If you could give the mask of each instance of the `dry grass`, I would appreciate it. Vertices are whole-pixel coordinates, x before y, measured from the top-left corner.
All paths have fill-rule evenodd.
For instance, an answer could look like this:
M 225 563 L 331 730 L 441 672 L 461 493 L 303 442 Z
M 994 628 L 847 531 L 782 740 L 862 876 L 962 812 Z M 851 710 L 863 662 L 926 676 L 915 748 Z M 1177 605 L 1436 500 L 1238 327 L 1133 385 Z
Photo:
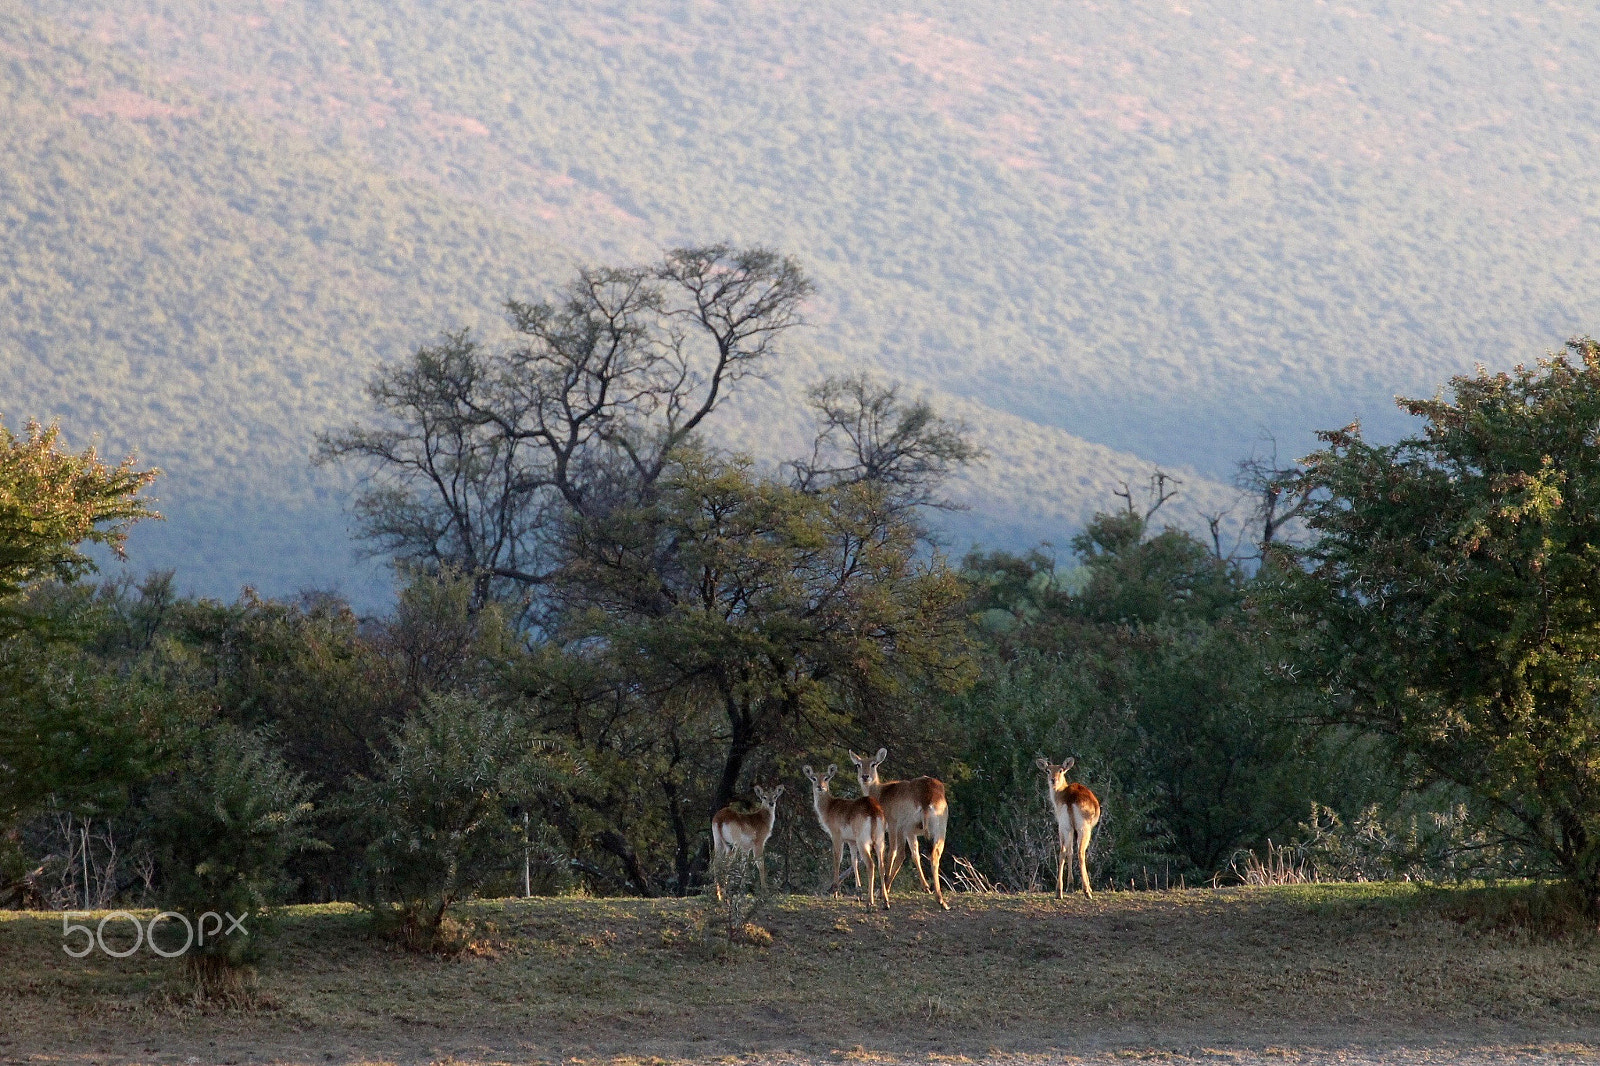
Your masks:
M 956 894 L 949 913 L 938 912 L 925 896 L 901 894 L 887 918 L 852 901 L 782 896 L 762 908 L 760 924 L 772 939 L 733 943 L 708 934 L 718 915 L 703 901 L 548 899 L 478 903 L 476 950 L 453 960 L 413 953 L 370 939 L 364 918 L 344 906 L 292 908 L 260 974 L 261 1008 L 242 1012 L 205 1012 L 171 1005 L 179 965 L 142 953 L 126 960 L 66 958 L 59 918 L 0 911 L 0 1061 L 528 1061 L 563 1056 L 762 1057 L 784 1061 L 844 1057 L 1041 1054 L 1055 1050 L 1096 1057 L 1154 1048 L 1182 1056 L 1198 1049 L 1446 1048 L 1567 1041 L 1581 1051 L 1600 1038 L 1600 957 L 1593 933 L 1571 931 L 1557 941 L 1527 933 L 1481 893 L 1427 892 L 1404 886 L 1324 886 L 1102 894 L 1094 900 Z

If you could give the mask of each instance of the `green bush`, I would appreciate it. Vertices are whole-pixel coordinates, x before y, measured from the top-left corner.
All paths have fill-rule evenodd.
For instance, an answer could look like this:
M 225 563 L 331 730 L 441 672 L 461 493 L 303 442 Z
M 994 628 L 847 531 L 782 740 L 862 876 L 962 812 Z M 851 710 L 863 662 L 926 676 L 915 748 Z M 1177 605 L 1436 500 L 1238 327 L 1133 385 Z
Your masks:
M 966 560 L 978 623 L 986 632 L 992 657 L 977 688 L 955 704 L 955 716 L 966 724 L 972 779 L 957 787 L 959 846 L 989 857 L 989 873 L 1008 885 L 1027 886 L 1042 863 L 1054 868 L 1054 840 L 1033 757 L 1077 757 L 1077 776 L 1101 797 L 1104 814 L 1090 857 L 1093 878 L 1118 882 L 1203 881 L 1226 867 L 1233 852 L 1289 836 L 1313 799 L 1342 794 L 1344 767 L 1329 744 L 1296 724 L 1316 695 L 1273 683 L 1270 647 L 1247 601 L 1253 584 L 1243 571 L 1189 534 L 1170 528 L 1152 534 L 1147 509 L 1098 514 L 1072 545 L 1083 565 L 1061 572 L 1048 554 L 975 553 Z
M 1012 662 L 991 661 L 976 687 L 957 701 L 957 715 L 965 728 L 964 767 L 952 783 L 952 850 L 973 859 L 984 872 L 1012 891 L 1041 891 L 1053 886 L 1057 853 L 1056 828 L 1042 776 L 1032 761 L 1039 755 L 1076 757 L 1075 779 L 1087 784 L 1102 802 L 1103 817 L 1091 839 L 1089 863 L 1093 884 L 1122 883 L 1142 870 L 1169 862 L 1170 836 L 1155 819 L 1156 797 L 1151 786 L 1128 776 L 1126 753 L 1119 749 L 1131 730 L 1130 723 L 1110 720 L 1126 714 L 1125 709 L 1098 700 L 1082 663 L 1028 651 Z
M 529 734 L 517 715 L 464 695 L 428 696 L 392 737 L 390 753 L 379 758 L 376 777 L 359 783 L 349 799 L 353 816 L 365 829 L 367 863 L 360 895 L 382 927 L 394 927 L 409 946 L 426 950 L 449 949 L 459 944 L 445 918 L 450 907 L 506 873 L 531 843 L 548 848 L 548 830 L 536 822 L 538 841 L 529 841 L 516 808 L 528 809 L 551 789 L 568 781 L 579 769 L 553 740 Z
M 216 723 L 198 733 L 182 753 L 177 768 L 156 780 L 148 803 L 149 837 L 157 866 L 157 903 L 165 910 L 177 912 L 205 934 L 184 956 L 199 993 L 206 998 L 235 996 L 242 992 L 252 963 L 259 958 L 269 919 L 268 909 L 293 887 L 285 871 L 288 860 L 299 851 L 321 846 L 312 834 L 311 790 L 300 776 L 290 771 L 266 735 Z M 214 933 L 200 921 L 208 912 L 223 916 L 221 927 Z M 244 932 L 229 932 L 228 914 L 244 920 Z
M 1440 788 L 1411 793 L 1389 808 L 1372 803 L 1348 819 L 1322 804 L 1312 803 L 1310 821 L 1301 824 L 1296 844 L 1309 861 L 1317 880 L 1454 882 L 1549 874 L 1553 869 L 1533 851 L 1492 833 L 1456 789 Z
M 1434 399 L 1401 401 L 1401 407 L 1424 422 L 1421 431 L 1392 444 L 1371 444 L 1356 425 L 1320 434 L 1325 446 L 1308 457 L 1297 489 L 1310 500 L 1303 516 L 1310 538 L 1303 548 L 1282 550 L 1266 598 L 1288 649 L 1284 657 L 1305 689 L 1329 694 L 1321 717 L 1358 730 L 1391 746 L 1415 781 L 1452 787 L 1471 799 L 1467 812 L 1483 844 L 1507 844 L 1507 859 L 1530 852 L 1567 876 L 1600 918 L 1600 585 L 1595 579 L 1600 539 L 1600 342 L 1584 337 L 1570 342 L 1568 354 L 1504 372 L 1456 376 Z
M 0 832 L 16 826 L 32 814 L 50 807 L 102 813 L 122 808 L 131 791 L 163 765 L 164 736 L 175 729 L 184 709 L 181 699 L 148 684 L 104 674 L 68 649 L 17 637 L 0 648 Z

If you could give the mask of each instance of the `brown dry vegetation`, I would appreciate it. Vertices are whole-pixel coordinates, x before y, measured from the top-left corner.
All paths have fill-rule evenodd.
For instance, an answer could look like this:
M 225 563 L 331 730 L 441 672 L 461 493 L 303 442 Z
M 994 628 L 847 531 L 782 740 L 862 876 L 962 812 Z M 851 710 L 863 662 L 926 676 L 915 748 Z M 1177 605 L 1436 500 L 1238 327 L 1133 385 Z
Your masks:
M 715 934 L 724 913 L 706 900 L 537 899 L 479 903 L 469 911 L 478 928 L 471 950 L 456 959 L 418 955 L 368 938 L 365 918 L 344 906 L 291 908 L 260 976 L 261 1008 L 243 1012 L 205 1011 L 177 1004 L 177 965 L 142 952 L 127 960 L 66 958 L 59 917 L 0 911 L 0 1060 L 30 1062 L 540 1061 L 565 1057 L 753 1061 L 1122 1058 L 1307 1061 L 1573 1061 L 1600 1047 L 1600 955 L 1590 932 L 1551 938 L 1485 927 L 1472 914 L 1509 912 L 1455 892 L 1349 885 L 1104 894 L 1094 900 L 955 895 L 951 913 L 938 912 L 926 896 L 901 894 L 891 915 L 868 914 L 856 901 L 779 897 L 755 914 L 771 944 L 729 946 Z

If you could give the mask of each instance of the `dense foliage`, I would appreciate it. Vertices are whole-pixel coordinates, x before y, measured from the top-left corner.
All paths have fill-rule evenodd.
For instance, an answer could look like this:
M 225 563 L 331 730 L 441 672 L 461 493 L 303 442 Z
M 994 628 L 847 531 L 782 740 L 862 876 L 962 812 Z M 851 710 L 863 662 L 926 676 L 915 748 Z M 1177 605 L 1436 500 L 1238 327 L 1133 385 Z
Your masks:
M 546 738 L 531 734 L 520 716 L 463 695 L 428 696 L 396 730 L 371 779 L 359 781 L 345 804 L 356 834 L 367 843 L 357 882 L 360 896 L 384 924 L 394 923 L 411 946 L 438 947 L 450 906 L 501 879 L 525 850 L 538 845 L 541 858 L 551 849 L 546 841 L 532 837 L 513 814 L 568 783 L 582 769 Z
M 287 767 L 267 737 L 218 722 L 191 739 L 172 768 L 154 780 L 147 800 L 148 840 L 160 877 L 153 902 L 186 918 L 197 939 L 184 961 L 206 992 L 231 992 L 230 973 L 260 958 L 271 905 L 281 902 L 294 887 L 286 869 L 291 858 L 322 843 L 312 834 L 312 790 Z
M 129 524 L 153 515 L 141 493 L 157 472 L 138 469 L 132 457 L 109 467 L 92 448 L 76 454 L 62 447 L 58 428 L 29 423 L 24 437 L 0 424 L 0 833 L 0 868 L 14 874 L 24 871 L 27 859 L 19 854 L 15 825 L 48 806 L 70 810 L 119 808 L 131 784 L 143 778 L 159 760 L 159 737 L 168 719 L 169 695 L 103 675 L 70 645 L 75 628 L 70 609 L 30 604 L 27 593 L 44 581 L 70 582 L 95 568 L 83 548 L 96 543 L 120 552 Z
M 103 462 L 92 448 L 76 455 L 61 448 L 59 426 L 44 427 L 30 421 L 24 437 L 18 437 L 0 422 L 0 611 L 9 608 L 23 587 L 46 578 L 69 581 L 93 568 L 81 547 L 93 543 L 107 545 L 120 553 L 131 523 L 154 515 L 139 492 L 156 478 L 158 472 L 138 469 L 132 457 L 112 468 Z
M 1164 879 L 1205 879 L 1226 868 L 1237 851 L 1292 836 L 1316 799 L 1349 810 L 1319 743 L 1294 722 L 1295 694 L 1276 687 L 1267 671 L 1273 652 L 1258 616 L 1246 605 L 1253 583 L 1238 564 L 1176 528 L 1151 531 L 1166 483 L 1157 481 L 1151 507 L 1137 507 L 1131 494 L 1118 511 L 1102 513 L 1072 542 L 1080 567 L 1061 573 L 1048 555 L 973 554 L 965 562 L 980 622 L 992 635 L 993 649 L 979 684 L 956 711 L 970 732 L 965 751 L 970 777 L 957 787 L 955 802 L 973 815 L 958 822 L 961 848 L 981 854 L 1016 887 L 1037 884 L 1047 841 L 1036 823 L 1043 792 L 1032 758 L 1074 756 L 1083 779 L 1106 791 L 1104 823 L 1092 862 L 1098 876 L 1118 884 L 1157 872 Z
M 1303 548 L 1280 553 L 1278 601 L 1303 680 L 1326 692 L 1326 715 L 1388 738 L 1419 779 L 1446 781 L 1466 791 L 1496 833 L 1549 858 L 1600 908 L 1600 610 L 1595 578 L 1600 546 L 1600 343 L 1585 339 L 1571 342 L 1569 354 L 1507 371 L 1454 378 L 1448 396 L 1402 402 L 1425 423 L 1422 432 L 1392 445 L 1372 445 L 1355 426 L 1322 435 L 1327 447 L 1308 458 L 1303 479 L 1315 492 L 1304 518 L 1312 538 Z

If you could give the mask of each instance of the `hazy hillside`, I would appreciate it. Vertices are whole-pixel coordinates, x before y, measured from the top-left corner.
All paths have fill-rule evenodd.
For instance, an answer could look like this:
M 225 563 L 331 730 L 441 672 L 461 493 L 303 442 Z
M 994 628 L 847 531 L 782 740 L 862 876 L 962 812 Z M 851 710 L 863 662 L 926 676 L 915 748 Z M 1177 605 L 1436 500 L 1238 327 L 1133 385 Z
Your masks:
M 1600 268 L 1585 252 L 1600 212 L 1591 183 L 1600 129 L 1586 78 L 1600 49 L 1600 17 L 1581 7 L 1526 1 L 1443 5 L 1199 2 L 913 4 L 876 10 L 836 0 L 602 3 L 388 0 L 0 0 L 0 408 L 11 420 L 35 412 L 102 429 L 168 467 L 169 528 L 144 537 L 152 557 L 202 550 L 211 585 L 331 583 L 344 567 L 335 484 L 304 467 L 311 432 L 356 410 L 366 369 L 453 323 L 491 319 L 496 301 L 589 259 L 649 255 L 662 244 L 722 237 L 772 243 L 802 257 L 821 284 L 814 323 L 773 385 L 747 398 L 731 436 L 755 448 L 798 436 L 793 389 L 826 369 L 868 365 L 917 384 L 982 427 L 996 461 L 967 484 L 968 525 L 1016 540 L 1056 535 L 1152 459 L 1221 478 L 1263 429 L 1299 447 L 1310 429 L 1359 416 L 1392 431 L 1394 390 L 1424 391 L 1478 361 L 1504 365 L 1595 326 Z M 1192 503 L 1217 507 L 1221 487 L 1191 476 Z

